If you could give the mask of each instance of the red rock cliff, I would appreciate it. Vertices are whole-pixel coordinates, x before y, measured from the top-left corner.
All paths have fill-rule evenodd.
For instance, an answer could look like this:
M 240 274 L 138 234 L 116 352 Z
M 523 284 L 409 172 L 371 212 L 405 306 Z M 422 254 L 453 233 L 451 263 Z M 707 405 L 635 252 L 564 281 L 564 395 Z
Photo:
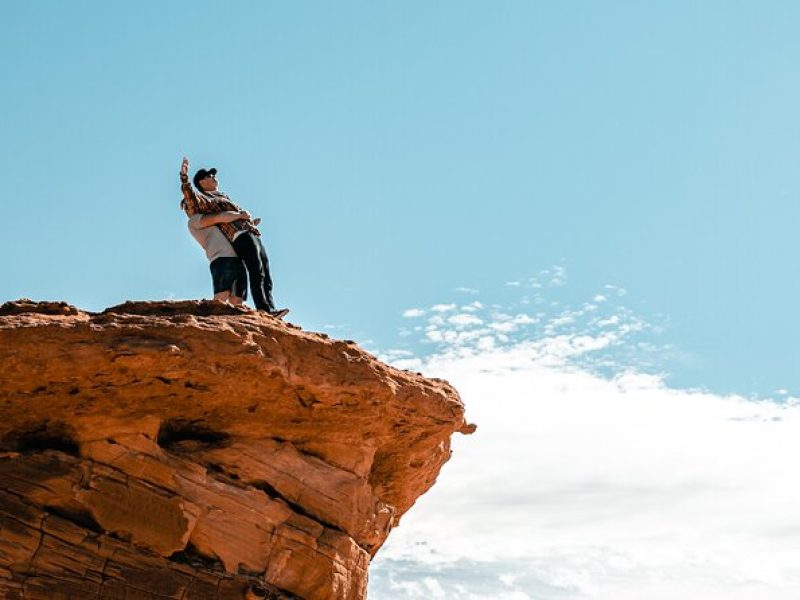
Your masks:
M 127 303 L 93 315 L 65 304 L 21 301 L 0 306 L 0 598 L 177 598 L 185 600 L 243 598 L 364 599 L 369 562 L 399 519 L 433 483 L 450 454 L 450 436 L 455 432 L 470 433 L 458 394 L 448 383 L 387 367 L 352 343 L 332 340 L 256 313 L 207 302 Z

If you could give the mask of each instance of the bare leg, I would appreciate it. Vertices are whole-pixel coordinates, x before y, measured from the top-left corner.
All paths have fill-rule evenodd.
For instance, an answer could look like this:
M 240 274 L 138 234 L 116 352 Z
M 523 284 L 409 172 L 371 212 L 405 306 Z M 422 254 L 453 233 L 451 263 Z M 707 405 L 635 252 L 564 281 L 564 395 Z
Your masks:
M 243 303 L 243 299 L 240 297 L 233 295 L 231 295 L 228 300 L 231 305 L 237 306 L 241 306 Z
M 220 302 L 227 302 L 229 301 L 230 293 L 229 291 L 224 291 L 218 293 L 214 295 L 214 300 Z

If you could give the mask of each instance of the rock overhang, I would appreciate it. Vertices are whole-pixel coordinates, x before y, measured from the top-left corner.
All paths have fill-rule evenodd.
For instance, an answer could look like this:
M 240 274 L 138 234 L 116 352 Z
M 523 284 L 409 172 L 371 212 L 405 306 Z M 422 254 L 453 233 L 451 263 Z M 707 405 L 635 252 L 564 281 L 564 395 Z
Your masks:
M 62 303 L 15 302 L 0 307 L 0 442 L 7 454 L 0 468 L 9 478 L 14 464 L 45 477 L 55 455 L 67 471 L 49 483 L 64 492 L 61 500 L 24 497 L 42 510 L 61 504 L 60 515 L 79 514 L 102 533 L 164 558 L 191 551 L 206 560 L 219 560 L 225 573 L 245 572 L 300 598 L 363 598 L 368 561 L 416 499 L 433 485 L 443 464 L 450 458 L 450 438 L 454 432 L 471 433 L 458 392 L 448 383 L 386 366 L 352 342 L 334 340 L 261 314 L 212 302 L 131 302 L 93 314 Z M 152 531 L 136 521 L 133 506 L 124 509 L 126 494 L 137 497 L 171 526 Z M 247 552 L 224 541 L 232 530 L 247 539 Z M 291 574 L 294 568 L 316 573 L 317 584 Z M 303 556 L 317 557 L 318 562 L 296 563 Z

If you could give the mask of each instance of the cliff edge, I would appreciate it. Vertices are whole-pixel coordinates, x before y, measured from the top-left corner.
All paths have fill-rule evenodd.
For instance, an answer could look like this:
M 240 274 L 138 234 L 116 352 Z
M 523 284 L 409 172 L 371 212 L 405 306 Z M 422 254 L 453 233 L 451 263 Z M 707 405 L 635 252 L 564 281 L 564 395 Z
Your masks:
M 446 382 L 391 368 L 350 342 L 333 340 L 254 312 L 205 301 L 131 302 L 94 314 L 63 303 L 39 303 L 23 300 L 0 306 L 0 598 L 172 598 L 185 600 L 251 598 L 322 600 L 365 599 L 368 564 L 401 516 L 431 487 L 449 455 L 452 433 L 471 433 L 458 393 Z

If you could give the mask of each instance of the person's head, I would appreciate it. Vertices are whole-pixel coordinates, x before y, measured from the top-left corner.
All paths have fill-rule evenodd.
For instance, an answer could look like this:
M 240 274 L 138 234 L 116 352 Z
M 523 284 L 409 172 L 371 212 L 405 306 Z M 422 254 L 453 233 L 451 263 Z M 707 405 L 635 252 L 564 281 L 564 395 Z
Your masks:
M 196 188 L 202 192 L 216 191 L 218 186 L 216 178 L 217 168 L 213 168 L 209 169 L 199 169 L 194 176 L 193 181 Z

